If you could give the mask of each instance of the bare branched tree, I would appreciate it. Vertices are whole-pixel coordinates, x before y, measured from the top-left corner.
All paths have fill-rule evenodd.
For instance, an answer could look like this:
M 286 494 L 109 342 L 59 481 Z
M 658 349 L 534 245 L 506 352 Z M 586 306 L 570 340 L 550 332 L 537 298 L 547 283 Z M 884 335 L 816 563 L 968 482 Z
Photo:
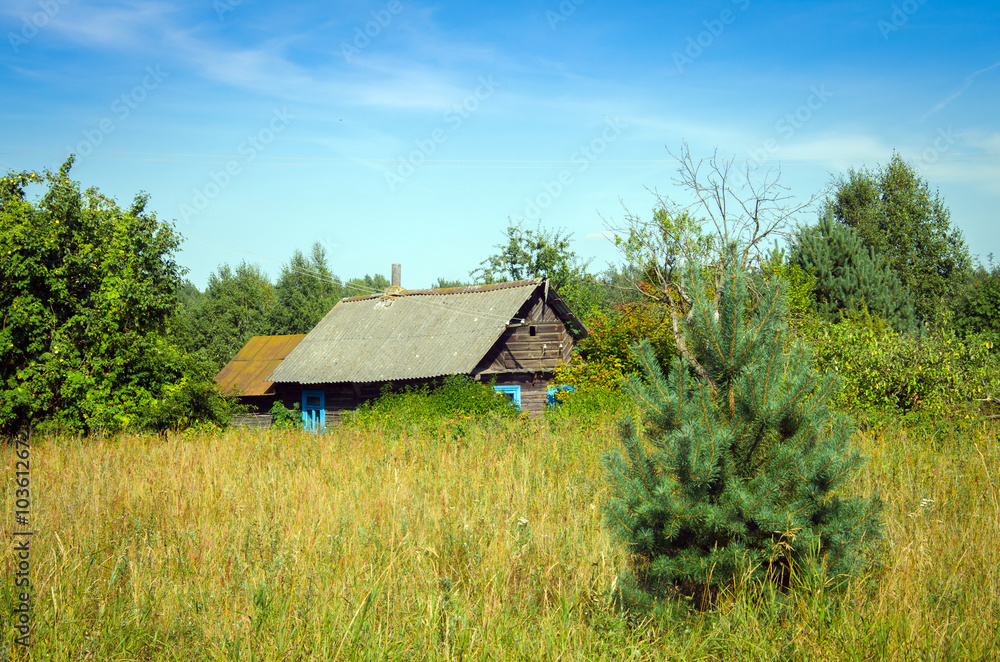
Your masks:
M 625 209 L 624 225 L 605 220 L 606 226 L 615 234 L 617 245 L 629 263 L 638 266 L 635 285 L 646 296 L 668 305 L 677 349 L 704 379 L 713 382 L 689 350 L 684 331 L 691 311 L 691 294 L 686 289 L 682 274 L 686 266 L 696 263 L 708 268 L 715 281 L 716 298 L 721 292 L 721 268 L 727 259 L 736 259 L 742 268 L 749 269 L 760 264 L 767 242 L 786 235 L 793 220 L 814 207 L 818 193 L 805 200 L 796 199 L 782 183 L 780 169 L 759 170 L 750 164 L 738 168 L 735 159 L 727 159 L 716 150 L 708 158 L 694 159 L 686 142 L 682 142 L 678 153 L 667 151 L 678 163 L 672 182 L 686 194 L 686 203 L 652 189 L 656 202 L 652 219 L 644 218 Z

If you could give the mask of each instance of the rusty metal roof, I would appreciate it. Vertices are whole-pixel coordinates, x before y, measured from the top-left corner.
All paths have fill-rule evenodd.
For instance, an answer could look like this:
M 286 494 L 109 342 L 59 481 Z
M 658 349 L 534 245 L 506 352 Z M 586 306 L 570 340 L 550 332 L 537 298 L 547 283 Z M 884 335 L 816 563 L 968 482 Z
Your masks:
M 292 335 L 256 336 L 250 339 L 231 361 L 219 372 L 215 379 L 225 393 L 249 396 L 273 395 L 273 382 L 266 379 L 307 335 L 304 334 Z
M 515 317 L 525 303 L 544 282 L 541 278 L 523 281 L 436 290 L 403 290 L 392 293 L 342 299 L 268 378 L 273 381 L 306 384 L 386 381 L 434 377 L 452 374 L 470 374 L 511 323 L 521 323 Z M 566 307 L 553 291 L 551 298 Z

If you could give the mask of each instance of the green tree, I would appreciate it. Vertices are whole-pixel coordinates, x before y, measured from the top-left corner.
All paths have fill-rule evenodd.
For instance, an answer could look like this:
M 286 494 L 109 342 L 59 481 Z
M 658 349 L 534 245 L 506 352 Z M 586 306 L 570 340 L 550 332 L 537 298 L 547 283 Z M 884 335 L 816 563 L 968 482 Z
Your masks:
M 581 263 L 575 252 L 569 248 L 572 235 L 566 234 L 561 230 L 544 230 L 540 224 L 534 230 L 524 228 L 523 224 L 510 222 L 506 230 L 507 242 L 495 245 L 497 252 L 488 257 L 469 275 L 479 282 L 488 284 L 537 278 L 547 278 L 559 290 L 568 285 L 571 280 L 583 278 L 587 264 Z
M 1000 265 L 994 264 L 991 255 L 988 265 L 980 265 L 974 273 L 969 287 L 957 306 L 955 325 L 963 335 L 984 334 L 990 339 L 993 345 L 1000 344 Z
M 843 494 L 843 484 L 862 459 L 849 443 L 854 430 L 851 421 L 826 406 L 836 386 L 835 376 L 814 373 L 806 346 L 786 340 L 782 280 L 765 282 L 758 297 L 748 297 L 746 273 L 733 249 L 718 294 L 707 288 L 698 264 L 687 266 L 686 283 L 694 311 L 687 329 L 691 348 L 706 376 L 695 375 L 688 361 L 681 356 L 664 372 L 646 341 L 634 351 L 644 375 L 628 377 L 627 384 L 647 416 L 645 427 L 628 420 L 620 429 L 625 452 L 614 451 L 606 458 L 611 494 L 604 516 L 611 533 L 629 549 L 629 571 L 619 578 L 617 598 L 626 606 L 641 609 L 679 592 L 694 597 L 698 607 L 708 607 L 719 590 L 747 577 L 788 585 L 791 574 L 810 564 L 821 563 L 831 581 L 840 582 L 863 562 L 863 550 L 878 538 L 880 502 L 877 496 L 856 500 Z
M 344 296 L 350 297 L 359 296 L 365 296 L 383 292 L 390 287 L 391 283 L 385 276 L 378 274 L 372 276 L 367 274 L 362 278 L 355 278 L 351 279 L 344 284 Z
M 894 154 L 889 163 L 873 172 L 867 169 L 850 170 L 847 175 L 834 181 L 827 206 L 837 221 L 857 230 L 866 245 L 889 264 L 905 287 L 914 295 L 917 318 L 928 321 L 950 308 L 950 304 L 964 292 L 972 261 L 961 231 L 951 227 L 950 213 L 937 192 L 931 192 L 929 186 L 899 154 Z
M 911 332 L 916 330 L 916 318 L 912 295 L 901 282 L 893 269 L 882 259 L 881 255 L 865 244 L 860 235 L 854 228 L 834 222 L 832 213 L 828 210 L 815 226 L 800 228 L 795 237 L 791 253 L 791 261 L 816 277 L 812 292 L 818 313 L 828 321 L 837 322 L 848 312 L 865 310 L 887 321 L 900 331 Z
M 210 274 L 203 300 L 194 315 L 193 325 L 194 329 L 190 348 L 198 351 L 216 372 L 232 359 L 251 337 L 258 335 L 267 335 L 270 330 L 270 313 L 274 300 L 274 289 L 267 275 L 255 264 L 250 264 L 244 261 L 233 270 L 228 264 L 220 265 L 217 272 Z
M 295 334 L 308 333 L 342 297 L 342 289 L 339 282 L 329 268 L 326 253 L 322 245 L 316 241 L 308 258 L 296 249 L 287 264 L 283 265 L 281 274 L 274 288 L 274 301 L 269 313 L 270 333 L 275 334 Z
M 580 312 L 590 308 L 594 297 L 589 284 L 590 279 L 586 271 L 589 263 L 581 261 L 570 247 L 572 235 L 560 230 L 544 230 L 540 223 L 534 230 L 525 228 L 523 224 L 510 222 L 506 230 L 507 242 L 495 245 L 497 252 L 486 258 L 470 275 L 477 282 L 486 284 L 540 278 L 549 279 L 552 285 L 572 309 Z
M 195 314 L 204 299 L 204 294 L 190 280 L 186 279 L 178 286 L 176 293 L 177 306 L 167 323 L 167 335 L 177 344 L 182 347 L 189 347 L 192 343 L 195 330 Z
M 439 277 L 434 285 L 433 284 L 431 289 L 445 289 L 459 287 L 465 287 L 471 285 L 470 283 L 459 280 L 451 280 Z
M 638 275 L 633 286 L 649 299 L 666 304 L 669 309 L 676 349 L 704 379 L 708 377 L 687 345 L 684 327 L 689 323 L 693 308 L 683 277 L 689 264 L 697 263 L 713 281 L 713 292 L 721 293 L 731 246 L 739 246 L 738 261 L 741 268 L 751 269 L 760 265 L 767 255 L 766 244 L 773 235 L 781 233 L 798 214 L 812 207 L 815 199 L 795 200 L 780 182 L 780 172 L 760 171 L 748 165 L 744 172 L 735 171 L 733 160 L 727 160 L 716 151 L 711 157 L 696 160 L 683 142 L 679 154 L 672 154 L 678 165 L 673 182 L 686 192 L 682 202 L 656 192 L 657 203 L 651 220 L 628 212 L 623 226 L 608 225 L 616 236 L 616 245 Z
M 23 426 L 49 426 L 73 432 L 182 425 L 201 419 L 220 421 L 226 417 L 225 406 L 204 368 L 164 337 L 168 320 L 175 310 L 182 269 L 173 259 L 181 239 L 170 226 L 146 211 L 147 196 L 140 194 L 126 210 L 93 188 L 83 192 L 68 176 L 74 159 L 70 157 L 57 172 L 8 174 L 0 180 L 0 308 L 4 312 L 0 324 L 0 428 L 6 433 Z M 32 182 L 46 187 L 38 203 L 27 200 L 24 189 Z M 192 407 L 189 413 L 176 405 L 183 401 Z

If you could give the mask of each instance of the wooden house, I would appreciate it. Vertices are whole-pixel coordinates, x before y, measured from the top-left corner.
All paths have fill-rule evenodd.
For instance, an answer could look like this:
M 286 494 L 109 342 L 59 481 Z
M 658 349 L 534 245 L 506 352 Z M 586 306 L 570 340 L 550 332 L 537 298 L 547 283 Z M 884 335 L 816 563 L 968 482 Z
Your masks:
M 378 396 L 387 382 L 398 386 L 434 383 L 447 375 L 468 375 L 479 381 L 496 380 L 496 388 L 530 414 L 541 414 L 548 402 L 548 388 L 554 367 L 569 361 L 574 341 L 584 338 L 588 332 L 546 279 L 535 279 L 504 283 L 432 290 L 405 290 L 395 285 L 384 293 L 343 299 L 299 342 L 267 378 L 287 408 L 300 403 L 307 426 L 319 428 L 340 418 L 340 414 Z
M 304 334 L 292 335 L 254 336 L 216 376 L 215 380 L 224 394 L 239 398 L 241 404 L 249 405 L 247 414 L 237 418 L 237 425 L 267 426 L 270 422 L 269 411 L 277 398 L 273 382 L 266 379 L 307 335 Z

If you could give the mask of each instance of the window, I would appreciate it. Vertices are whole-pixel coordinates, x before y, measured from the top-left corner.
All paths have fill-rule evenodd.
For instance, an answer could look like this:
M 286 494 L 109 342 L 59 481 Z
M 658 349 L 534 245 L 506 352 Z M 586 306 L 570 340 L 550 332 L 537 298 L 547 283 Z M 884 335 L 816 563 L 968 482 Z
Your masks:
M 536 336 L 536 327 L 534 326 L 529 326 L 529 336 L 533 336 L 532 337 Z
M 302 390 L 302 417 L 304 429 L 315 432 L 325 432 L 325 409 L 324 407 L 325 397 L 324 391 L 310 390 Z
M 551 386 L 547 388 L 548 396 L 548 406 L 552 407 L 562 404 L 562 398 L 560 397 L 560 393 L 567 392 L 575 392 L 575 388 L 570 385 L 560 385 L 556 386 Z
M 494 390 L 501 394 L 509 399 L 511 403 L 515 405 L 519 408 L 521 407 L 520 386 L 518 385 L 509 385 L 507 386 L 494 386 Z

